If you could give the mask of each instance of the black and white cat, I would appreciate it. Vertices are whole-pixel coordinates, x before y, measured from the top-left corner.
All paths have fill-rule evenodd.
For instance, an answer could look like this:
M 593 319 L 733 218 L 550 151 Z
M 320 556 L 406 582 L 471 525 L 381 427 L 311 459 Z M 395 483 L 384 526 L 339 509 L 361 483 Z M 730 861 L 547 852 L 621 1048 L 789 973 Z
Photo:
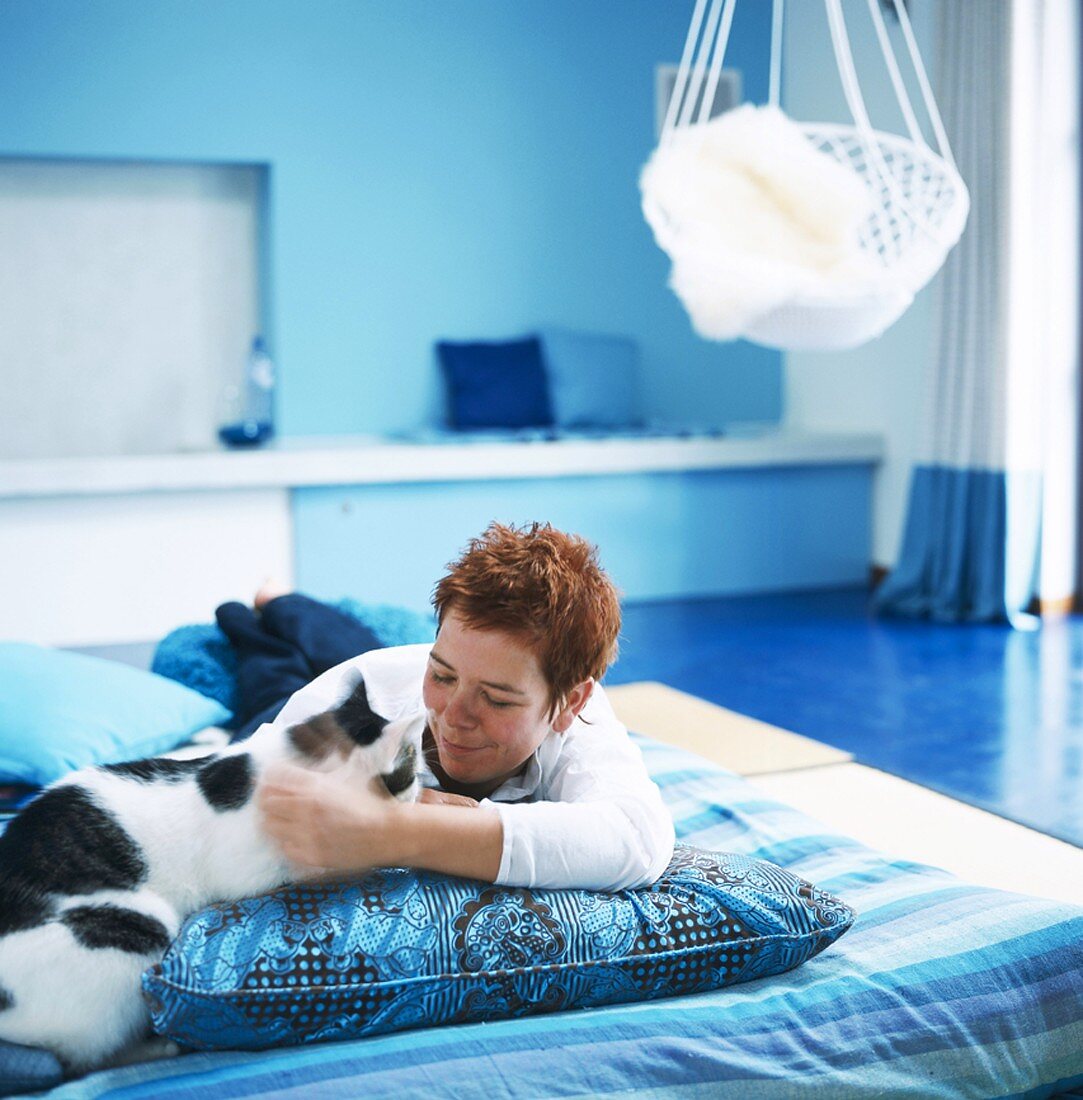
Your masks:
M 149 1016 L 141 996 L 141 973 L 162 957 L 185 917 L 210 903 L 260 894 L 297 879 L 297 873 L 261 832 L 253 794 L 261 774 L 271 763 L 286 761 L 320 771 L 340 772 L 344 780 L 388 797 L 415 801 L 420 789 L 417 774 L 424 714 L 389 722 L 372 712 L 362 681 L 342 705 L 283 731 L 272 726 L 216 755 L 184 760 L 161 758 L 82 769 L 50 786 L 12 821 L 0 839 L 0 1040 L 52 1050 L 69 1074 L 135 1058 L 150 1035 Z

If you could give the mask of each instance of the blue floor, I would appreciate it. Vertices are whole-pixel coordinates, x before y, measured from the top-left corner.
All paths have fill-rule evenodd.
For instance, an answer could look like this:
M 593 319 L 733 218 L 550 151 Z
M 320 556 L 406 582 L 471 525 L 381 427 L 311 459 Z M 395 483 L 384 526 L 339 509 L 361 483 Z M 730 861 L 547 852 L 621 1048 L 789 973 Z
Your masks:
M 1022 633 L 1000 625 L 949 625 L 877 618 L 868 613 L 868 592 L 864 589 L 627 605 L 619 660 L 607 680 L 611 684 L 652 679 L 853 753 L 857 761 L 905 778 L 1083 847 L 1083 617 L 1047 622 L 1036 632 Z

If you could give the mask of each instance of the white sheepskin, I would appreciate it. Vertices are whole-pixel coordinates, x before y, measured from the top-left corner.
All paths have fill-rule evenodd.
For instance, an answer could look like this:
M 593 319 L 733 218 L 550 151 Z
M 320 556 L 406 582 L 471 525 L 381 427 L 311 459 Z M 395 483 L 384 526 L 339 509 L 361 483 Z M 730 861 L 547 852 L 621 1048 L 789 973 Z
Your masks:
M 736 339 L 758 320 L 800 295 L 865 292 L 883 276 L 860 251 L 856 234 L 871 209 L 871 196 L 858 174 L 811 144 L 797 125 L 776 108 L 745 105 L 700 126 L 678 128 L 671 141 L 655 150 L 640 178 L 644 211 L 658 242 L 674 261 L 670 284 L 690 314 L 695 330 L 707 339 Z

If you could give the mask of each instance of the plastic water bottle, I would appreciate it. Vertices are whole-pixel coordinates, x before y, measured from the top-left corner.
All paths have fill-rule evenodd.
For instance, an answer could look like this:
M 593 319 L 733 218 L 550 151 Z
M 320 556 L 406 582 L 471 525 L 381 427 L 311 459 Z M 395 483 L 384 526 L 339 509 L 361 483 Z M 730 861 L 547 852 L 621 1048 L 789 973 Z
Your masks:
M 253 420 L 262 428 L 266 428 L 269 434 L 273 434 L 275 373 L 274 365 L 267 352 L 263 338 L 257 335 L 253 340 L 246 371 L 246 420 Z
M 250 446 L 264 443 L 274 436 L 274 396 L 275 374 L 274 365 L 267 352 L 265 342 L 261 336 L 255 336 L 246 366 L 243 388 L 243 409 L 239 418 L 223 425 L 219 430 L 219 438 L 229 446 Z

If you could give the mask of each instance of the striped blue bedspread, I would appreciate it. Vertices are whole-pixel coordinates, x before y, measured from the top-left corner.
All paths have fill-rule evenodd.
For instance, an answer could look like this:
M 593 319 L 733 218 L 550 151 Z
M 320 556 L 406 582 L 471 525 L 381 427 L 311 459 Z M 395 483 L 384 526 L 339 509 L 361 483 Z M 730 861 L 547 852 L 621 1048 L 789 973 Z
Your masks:
M 969 885 L 941 870 L 884 856 L 847 837 L 832 834 L 801 813 L 762 796 L 747 781 L 687 753 L 641 738 L 644 755 L 672 810 L 680 839 L 708 848 L 746 853 L 790 868 L 852 904 L 860 914 L 852 930 L 827 951 L 796 971 L 711 993 L 499 1022 L 420 1030 L 364 1040 L 256 1053 L 196 1054 L 99 1073 L 53 1090 L 55 1097 L 302 1097 L 485 1098 L 598 1095 L 612 1092 L 769 1100 L 776 1097 L 1045 1097 L 1083 1088 L 1083 908 Z

